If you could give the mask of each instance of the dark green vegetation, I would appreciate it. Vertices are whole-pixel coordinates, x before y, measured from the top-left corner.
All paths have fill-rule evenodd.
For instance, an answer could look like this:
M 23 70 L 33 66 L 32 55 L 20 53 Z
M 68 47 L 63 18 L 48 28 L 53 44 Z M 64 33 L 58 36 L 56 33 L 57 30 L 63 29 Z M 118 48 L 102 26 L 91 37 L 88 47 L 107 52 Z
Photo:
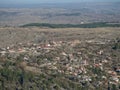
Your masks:
M 32 23 L 23 25 L 20 27 L 30 27 L 34 26 L 38 27 L 42 27 L 55 28 L 92 28 L 105 27 L 120 27 L 120 24 L 113 24 L 115 23 L 111 24 L 110 24 L 106 22 L 97 22 L 95 23 L 80 24 L 56 24 L 42 23 Z
M 120 49 L 120 39 L 118 38 L 117 38 L 113 47 L 111 47 L 115 50 L 116 50 Z

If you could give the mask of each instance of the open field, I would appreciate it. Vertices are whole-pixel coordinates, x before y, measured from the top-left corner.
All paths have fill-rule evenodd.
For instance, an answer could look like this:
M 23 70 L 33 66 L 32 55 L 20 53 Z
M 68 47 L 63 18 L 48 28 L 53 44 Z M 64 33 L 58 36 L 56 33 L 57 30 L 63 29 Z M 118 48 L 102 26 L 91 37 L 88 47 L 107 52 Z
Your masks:
M 10 27 L 1 27 L 0 30 L 0 47 L 1 47 L 13 44 L 22 43 L 33 42 L 38 43 L 45 40 L 73 40 L 78 39 L 82 41 L 89 40 L 95 40 L 97 42 L 104 42 L 108 40 L 114 39 L 120 36 L 120 28 L 108 28 L 110 27 L 106 28 L 61 28 L 57 29 L 45 28 L 40 28 L 36 27 L 26 28 Z

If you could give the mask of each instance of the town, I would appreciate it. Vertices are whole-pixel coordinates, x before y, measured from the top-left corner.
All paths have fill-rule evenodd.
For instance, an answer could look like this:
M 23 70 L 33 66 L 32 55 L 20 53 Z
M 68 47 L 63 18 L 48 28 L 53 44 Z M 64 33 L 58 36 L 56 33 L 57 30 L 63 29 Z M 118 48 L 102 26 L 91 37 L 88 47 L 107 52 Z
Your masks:
M 0 48 L 0 60 L 1 64 L 0 65 L 0 69 L 4 69 L 6 62 L 7 64 L 7 68 L 11 70 L 13 70 L 17 67 L 26 72 L 30 72 L 36 75 L 41 75 L 43 74 L 52 76 L 55 78 L 60 77 L 65 80 L 71 81 L 77 84 L 79 84 L 79 89 L 77 90 L 88 90 L 84 88 L 89 88 L 89 90 L 103 90 L 103 89 L 110 90 L 116 90 L 120 89 L 120 63 L 118 63 L 120 59 L 119 53 L 120 45 L 120 41 L 116 39 L 116 41 L 109 40 L 105 42 L 98 42 L 90 40 L 82 41 L 78 40 L 64 41 L 46 41 L 39 43 L 30 43 L 32 42 L 24 43 L 20 43 L 16 45 L 11 45 L 4 48 Z M 60 88 L 54 90 L 58 90 L 61 88 L 65 88 L 55 85 L 51 85 L 55 88 Z M 20 90 L 22 89 L 18 89 L 16 90 Z M 18 65 L 13 65 L 16 64 Z

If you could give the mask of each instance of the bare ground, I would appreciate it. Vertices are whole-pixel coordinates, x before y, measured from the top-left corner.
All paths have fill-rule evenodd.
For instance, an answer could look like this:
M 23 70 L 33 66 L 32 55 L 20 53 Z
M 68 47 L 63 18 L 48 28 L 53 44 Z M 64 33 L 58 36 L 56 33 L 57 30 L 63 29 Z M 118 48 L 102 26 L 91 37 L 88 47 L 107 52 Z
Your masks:
M 87 41 L 85 40 L 100 42 L 105 42 L 113 39 L 118 38 L 120 37 L 120 28 L 61 28 L 57 29 L 45 28 L 39 28 L 35 27 L 29 28 L 10 27 L 1 27 L 0 30 L 0 47 L 5 47 L 13 44 L 24 43 L 30 42 L 39 43 L 43 41 L 54 40 L 73 40 L 78 39 L 82 41 Z

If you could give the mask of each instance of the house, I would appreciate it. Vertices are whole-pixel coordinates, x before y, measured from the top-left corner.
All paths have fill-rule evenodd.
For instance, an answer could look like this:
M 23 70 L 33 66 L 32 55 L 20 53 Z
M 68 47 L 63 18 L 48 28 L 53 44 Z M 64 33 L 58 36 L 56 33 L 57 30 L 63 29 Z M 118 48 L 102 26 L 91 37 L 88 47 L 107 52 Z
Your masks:
M 0 52 L 1 56 L 3 56 L 8 52 L 4 51 L 2 51 Z
M 114 71 L 110 71 L 112 70 L 108 71 L 108 75 L 109 74 L 112 76 L 116 76 L 118 74 Z
M 116 76 L 114 76 L 109 79 L 115 83 L 119 83 L 119 78 Z
M 88 65 L 88 64 L 87 60 L 84 60 L 80 62 L 82 63 L 80 64 L 84 65 Z
M 66 56 L 68 55 L 64 52 L 60 53 L 64 56 Z
M 26 52 L 27 51 L 21 48 L 19 48 L 18 51 L 20 53 Z
M 108 63 L 108 60 L 104 59 L 103 61 L 102 59 L 102 63 Z
M 16 51 L 12 49 L 7 52 L 11 53 L 15 53 Z
M 101 50 L 98 52 L 97 53 L 101 55 L 103 52 L 103 50 Z

